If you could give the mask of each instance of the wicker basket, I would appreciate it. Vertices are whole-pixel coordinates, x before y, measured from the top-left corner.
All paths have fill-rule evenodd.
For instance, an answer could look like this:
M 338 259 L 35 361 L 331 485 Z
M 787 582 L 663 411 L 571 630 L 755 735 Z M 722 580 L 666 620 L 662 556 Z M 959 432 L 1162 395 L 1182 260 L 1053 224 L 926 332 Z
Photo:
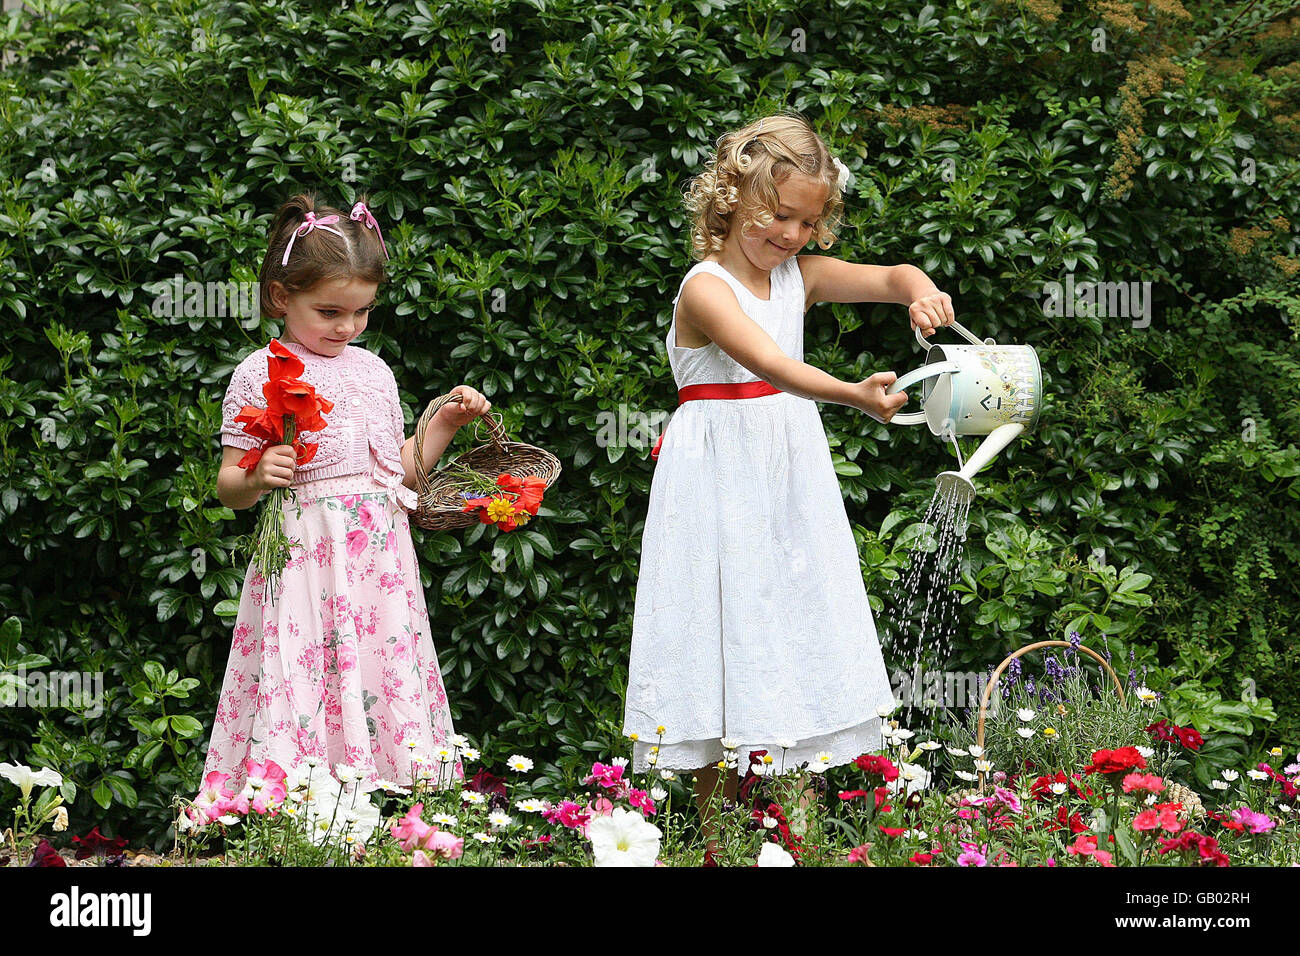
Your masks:
M 423 437 L 434 415 L 445 403 L 462 401 L 461 393 L 449 393 L 431 401 L 416 425 L 414 439 L 414 455 L 417 478 L 418 505 L 410 520 L 424 529 L 441 530 L 468 527 L 480 522 L 478 515 L 463 510 L 466 502 L 452 476 L 436 470 L 431 477 L 424 469 Z M 474 420 L 476 440 L 481 440 L 476 429 L 486 419 L 490 444 L 481 445 L 457 457 L 454 461 L 494 481 L 502 472 L 521 478 L 531 476 L 543 478 L 548 489 L 561 473 L 560 461 L 553 454 L 538 447 L 508 440 L 498 416 L 485 414 Z
M 994 672 L 982 695 L 977 727 L 977 745 L 982 748 L 984 741 L 984 729 L 987 706 L 999 678 L 1011 661 L 1031 651 L 1045 647 L 1072 647 L 1069 641 L 1049 640 L 1032 643 L 1023 647 L 1004 658 Z M 1095 651 L 1081 644 L 1077 650 L 1090 656 L 1100 664 L 1110 676 L 1120 699 L 1121 704 L 1126 703 L 1124 692 L 1118 677 L 1107 661 Z M 978 793 L 983 794 L 985 783 L 985 772 L 980 770 L 978 781 Z

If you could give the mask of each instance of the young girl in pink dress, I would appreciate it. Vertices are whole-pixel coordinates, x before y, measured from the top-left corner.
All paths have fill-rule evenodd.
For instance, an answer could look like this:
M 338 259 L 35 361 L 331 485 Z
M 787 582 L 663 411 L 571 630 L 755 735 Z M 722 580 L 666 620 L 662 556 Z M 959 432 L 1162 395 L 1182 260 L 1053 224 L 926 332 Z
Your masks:
M 446 782 L 455 776 L 435 756 L 454 733 L 407 518 L 417 503 L 413 439 L 404 439 L 403 416 L 394 375 L 383 359 L 358 344 L 385 273 L 387 249 L 377 222 L 362 200 L 347 214 L 300 194 L 284 204 L 275 216 L 260 279 L 262 313 L 284 319 L 279 342 L 301 362 L 299 377 L 334 404 L 321 431 L 303 433 L 302 441 L 319 443 L 314 457 L 299 466 L 291 445 L 269 446 L 251 470 L 237 464 L 246 451 L 262 444 L 234 421 L 244 406 L 265 406 L 269 347 L 248 355 L 234 371 L 223 402 L 223 454 L 218 481 L 219 500 L 232 509 L 254 508 L 265 491 L 290 486 L 295 494 L 284 508 L 286 536 L 299 541 L 272 597 L 264 601 L 264 578 L 249 564 L 204 770 L 231 775 L 225 786 L 237 793 L 245 784 L 245 760 L 274 761 L 286 770 L 300 769 L 305 757 L 316 756 L 326 768 L 350 765 L 366 790 L 380 780 L 409 785 L 426 771 Z M 445 404 L 430 423 L 423 444 L 425 468 L 432 471 L 457 430 L 491 407 L 483 394 L 461 384 L 462 404 Z

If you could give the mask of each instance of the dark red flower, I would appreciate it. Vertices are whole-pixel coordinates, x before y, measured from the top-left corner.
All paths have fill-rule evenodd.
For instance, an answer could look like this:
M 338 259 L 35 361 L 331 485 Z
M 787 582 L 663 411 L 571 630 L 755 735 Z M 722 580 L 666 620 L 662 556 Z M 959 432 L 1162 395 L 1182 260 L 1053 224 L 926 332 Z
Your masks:
M 880 777 L 883 782 L 887 783 L 896 780 L 899 772 L 896 766 L 886 757 L 882 755 L 861 755 L 855 759 L 855 765 L 870 777 L 873 774 Z
M 97 826 L 84 837 L 72 836 L 72 842 L 80 845 L 75 858 L 79 860 L 95 855 L 103 856 L 108 855 L 119 855 L 127 845 L 126 839 L 122 837 L 110 839 L 101 834 Z
M 54 849 L 47 839 L 43 838 L 35 849 L 29 867 L 66 867 L 66 863 L 60 855 Z
M 1185 728 L 1175 728 L 1175 732 L 1183 746 L 1188 749 L 1195 751 L 1199 749 L 1204 742 L 1202 735 L 1192 727 Z

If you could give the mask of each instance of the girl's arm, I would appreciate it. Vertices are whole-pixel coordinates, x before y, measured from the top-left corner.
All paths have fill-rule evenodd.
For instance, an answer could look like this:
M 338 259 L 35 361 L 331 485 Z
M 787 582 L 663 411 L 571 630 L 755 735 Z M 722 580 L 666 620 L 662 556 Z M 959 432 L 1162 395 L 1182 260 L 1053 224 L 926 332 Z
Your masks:
M 443 417 L 443 412 L 447 411 L 453 406 L 445 405 L 435 413 L 427 427 L 423 441 L 423 455 L 426 474 L 431 474 L 456 433 L 459 426 L 450 423 Z M 417 484 L 417 473 L 415 463 L 415 439 L 413 435 L 406 440 L 401 449 L 401 456 L 405 473 L 403 483 L 406 487 L 414 489 Z
M 706 335 L 734 360 L 759 377 L 785 392 L 804 398 L 858 408 L 886 421 L 906 400 L 905 392 L 886 397 L 883 390 L 897 378 L 892 372 L 879 373 L 860 383 L 843 382 L 823 371 L 786 355 L 765 330 L 743 312 L 734 293 L 723 279 L 708 273 L 701 273 L 686 282 L 677 306 L 677 322 L 688 322 Z
M 947 298 L 921 269 L 911 265 L 883 266 L 851 263 L 829 256 L 803 255 L 797 257 L 803 276 L 807 305 L 817 302 L 880 302 L 910 305 L 931 296 Z M 928 308 L 909 309 L 914 326 L 920 328 L 925 335 L 932 335 L 937 324 L 934 313 Z M 940 319 L 944 313 L 950 322 L 953 318 L 950 301 L 945 309 L 940 302 Z
M 217 483 L 218 498 L 224 506 L 237 510 L 249 508 L 257 503 L 262 493 L 275 487 L 287 487 L 291 484 L 295 461 L 292 447 L 288 445 L 271 446 L 266 449 L 255 467 L 250 470 L 239 467 L 238 463 L 245 453 L 245 449 L 224 445 Z
M 491 403 L 486 397 L 470 386 L 461 384 L 452 389 L 452 394 L 459 393 L 462 397 L 461 403 L 448 403 L 439 408 L 428 425 L 423 443 L 424 463 L 426 475 L 432 472 L 460 427 L 470 422 L 491 408 Z M 402 445 L 401 453 L 405 474 L 403 484 L 414 490 L 417 483 L 417 474 L 415 464 L 414 435 Z

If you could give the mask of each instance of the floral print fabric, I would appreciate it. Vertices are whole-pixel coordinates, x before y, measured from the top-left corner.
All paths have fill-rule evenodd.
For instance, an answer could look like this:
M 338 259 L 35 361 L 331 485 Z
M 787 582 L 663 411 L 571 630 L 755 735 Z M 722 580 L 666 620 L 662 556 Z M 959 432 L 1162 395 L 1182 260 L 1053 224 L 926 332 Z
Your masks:
M 354 475 L 295 486 L 296 499 L 285 504 L 285 534 L 303 543 L 285 569 L 277 595 L 263 602 L 264 581 L 251 566 L 247 571 L 204 771 L 231 774 L 230 787 L 243 787 L 244 759 L 273 760 L 285 769 L 300 767 L 305 756 L 314 754 L 331 767 L 344 763 L 359 768 L 365 781 L 386 780 L 410 786 L 417 760 L 438 777 L 438 754 L 454 731 L 434 646 L 406 511 L 395 504 L 386 488 L 369 475 Z M 459 773 L 443 769 L 442 782 Z

